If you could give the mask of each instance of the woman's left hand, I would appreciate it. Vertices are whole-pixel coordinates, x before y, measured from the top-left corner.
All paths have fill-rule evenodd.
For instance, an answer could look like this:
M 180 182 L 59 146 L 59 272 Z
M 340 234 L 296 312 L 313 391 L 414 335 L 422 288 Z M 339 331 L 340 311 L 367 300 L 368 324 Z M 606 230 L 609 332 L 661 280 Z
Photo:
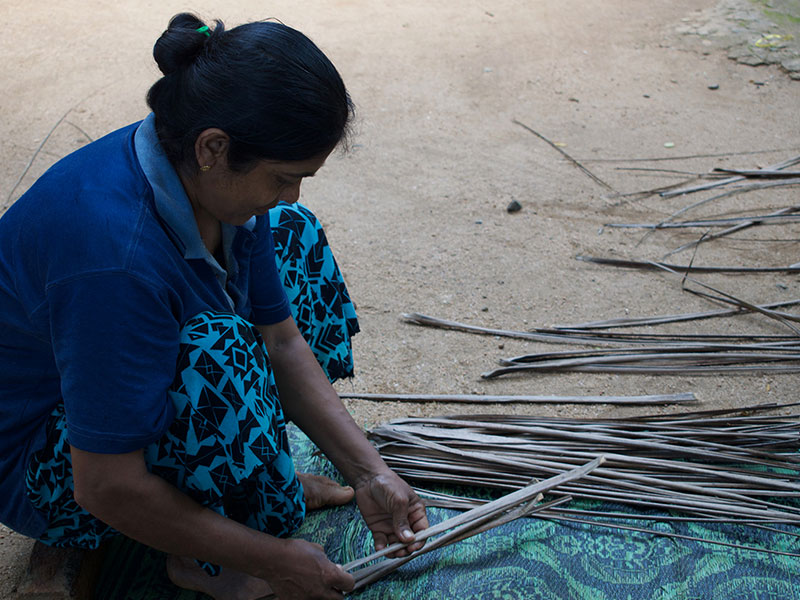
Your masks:
M 424 505 L 415 492 L 398 476 L 392 471 L 387 469 L 360 482 L 355 486 L 355 495 L 357 504 L 367 525 L 372 532 L 376 551 L 381 550 L 396 542 L 410 543 L 414 538 L 414 534 L 428 528 L 428 522 Z M 422 547 L 425 542 L 415 542 L 389 556 L 395 557 L 404 556 Z

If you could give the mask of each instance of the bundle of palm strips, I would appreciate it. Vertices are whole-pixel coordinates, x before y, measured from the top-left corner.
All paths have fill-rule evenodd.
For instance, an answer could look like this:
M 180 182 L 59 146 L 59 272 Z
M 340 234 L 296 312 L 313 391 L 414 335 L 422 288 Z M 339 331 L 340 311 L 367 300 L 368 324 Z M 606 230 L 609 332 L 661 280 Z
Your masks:
M 585 505 L 602 507 L 596 510 L 555 507 L 536 516 L 663 533 L 624 524 L 620 519 L 716 521 L 768 528 L 781 523 L 790 536 L 800 521 L 800 414 L 773 416 L 766 411 L 784 406 L 764 405 L 743 409 L 711 411 L 619 419 L 577 419 L 503 415 L 456 416 L 400 419 L 377 427 L 368 433 L 389 466 L 412 483 L 429 505 L 468 509 L 484 500 L 441 492 L 442 486 L 466 486 L 466 490 L 492 488 L 506 491 L 522 487 L 531 481 L 568 470 L 602 453 L 606 463 L 587 476 L 551 491 L 551 499 L 565 496 L 598 502 Z

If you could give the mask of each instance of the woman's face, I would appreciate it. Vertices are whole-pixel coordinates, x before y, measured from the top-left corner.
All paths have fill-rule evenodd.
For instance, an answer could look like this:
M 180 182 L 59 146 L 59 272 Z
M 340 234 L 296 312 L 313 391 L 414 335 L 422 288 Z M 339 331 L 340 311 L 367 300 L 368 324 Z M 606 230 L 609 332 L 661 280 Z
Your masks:
M 245 172 L 237 172 L 229 170 L 226 159 L 217 160 L 212 168 L 205 172 L 200 172 L 195 181 L 195 197 L 190 199 L 197 215 L 199 210 L 206 213 L 219 221 L 233 225 L 242 225 L 253 216 L 264 214 L 280 202 L 294 203 L 299 199 L 301 181 L 306 177 L 313 177 L 323 165 L 329 153 L 308 160 L 283 162 L 267 160 L 259 161 L 256 166 Z

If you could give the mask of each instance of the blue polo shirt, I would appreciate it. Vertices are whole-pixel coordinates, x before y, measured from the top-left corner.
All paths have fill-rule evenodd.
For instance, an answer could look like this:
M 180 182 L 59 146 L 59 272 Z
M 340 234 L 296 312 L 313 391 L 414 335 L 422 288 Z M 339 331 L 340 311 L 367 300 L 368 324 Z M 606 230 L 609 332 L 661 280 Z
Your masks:
M 152 117 L 107 135 L 57 162 L 0 219 L 0 522 L 33 538 L 45 530 L 45 518 L 27 500 L 24 477 L 32 453 L 44 446 L 46 420 L 58 403 L 64 402 L 69 443 L 87 452 L 122 453 L 137 450 L 160 438 L 175 416 L 166 392 L 174 379 L 181 327 L 190 317 L 207 310 L 233 312 L 258 325 L 272 324 L 290 317 L 289 305 L 277 273 L 272 236 L 267 216 L 260 216 L 239 227 L 223 225 L 221 265 L 204 247 L 180 179 L 162 152 Z

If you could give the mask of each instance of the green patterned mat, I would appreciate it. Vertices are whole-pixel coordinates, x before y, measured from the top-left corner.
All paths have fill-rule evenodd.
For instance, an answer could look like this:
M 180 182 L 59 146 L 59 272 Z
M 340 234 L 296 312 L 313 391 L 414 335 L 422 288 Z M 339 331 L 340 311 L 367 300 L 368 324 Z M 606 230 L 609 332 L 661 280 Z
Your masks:
M 631 600 L 800 600 L 800 558 L 771 554 L 582 524 L 560 523 L 537 519 L 522 519 L 418 558 L 386 578 L 351 596 L 360 600 L 403 599 L 448 600 L 452 599 Z M 207 597 L 173 587 L 166 577 L 163 554 L 121 537 L 111 543 L 96 589 L 96 600 L 199 600 Z M 322 544 L 332 561 L 344 563 L 372 552 L 371 537 L 354 505 L 310 513 L 298 536 Z M 661 531 L 795 553 L 800 552 L 800 537 L 767 530 L 731 525 L 656 522 L 640 520 L 627 523 Z M 327 461 L 313 454 L 314 446 L 295 429 L 290 435 L 298 470 L 333 475 L 333 469 Z M 429 508 L 431 525 L 448 518 L 457 511 Z M 797 528 L 786 527 L 786 531 L 800 533 Z

